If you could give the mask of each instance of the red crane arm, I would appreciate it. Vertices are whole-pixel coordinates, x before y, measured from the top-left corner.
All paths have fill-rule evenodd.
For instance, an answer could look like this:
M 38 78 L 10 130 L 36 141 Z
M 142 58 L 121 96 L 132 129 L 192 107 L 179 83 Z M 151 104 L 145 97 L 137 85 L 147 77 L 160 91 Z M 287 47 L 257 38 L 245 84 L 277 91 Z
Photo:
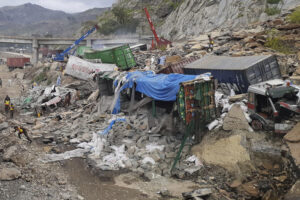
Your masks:
M 150 27 L 153 33 L 156 40 L 158 46 L 160 43 L 160 41 L 155 29 L 153 24 L 149 13 L 147 9 L 148 8 L 144 8 L 148 21 L 150 25 Z

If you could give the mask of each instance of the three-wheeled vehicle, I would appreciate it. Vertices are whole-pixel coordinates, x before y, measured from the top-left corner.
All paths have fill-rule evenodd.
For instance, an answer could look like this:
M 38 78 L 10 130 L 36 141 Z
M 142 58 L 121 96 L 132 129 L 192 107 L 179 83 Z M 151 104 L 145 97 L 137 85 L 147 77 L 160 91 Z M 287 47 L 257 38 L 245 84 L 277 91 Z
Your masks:
M 297 95 L 299 91 L 298 89 L 290 85 L 290 81 L 284 81 L 280 79 L 275 79 L 269 81 L 263 82 L 249 86 L 248 91 L 248 111 L 250 112 L 250 116 L 252 120 L 251 125 L 254 130 L 259 130 L 263 129 L 268 130 L 272 130 L 277 129 L 274 127 L 279 127 L 280 123 L 285 119 L 287 119 L 296 114 L 300 114 L 300 110 L 299 99 Z

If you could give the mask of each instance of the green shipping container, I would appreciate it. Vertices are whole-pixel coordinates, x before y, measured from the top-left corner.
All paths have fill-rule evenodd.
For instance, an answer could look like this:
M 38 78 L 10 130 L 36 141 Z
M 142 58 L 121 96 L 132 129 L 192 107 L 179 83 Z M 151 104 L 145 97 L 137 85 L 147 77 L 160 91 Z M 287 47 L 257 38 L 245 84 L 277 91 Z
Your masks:
M 118 67 L 122 69 L 122 70 L 126 70 L 131 68 L 135 66 L 136 66 L 136 64 L 135 59 L 131 50 L 129 46 L 130 45 L 125 45 L 115 48 L 113 52 L 115 57 L 115 61 Z
M 114 52 L 114 48 L 108 48 L 110 49 L 106 49 L 98 52 L 99 53 L 99 57 L 103 63 L 116 64 L 114 55 L 113 50 Z
M 78 48 L 77 46 L 76 52 L 77 56 L 82 56 L 83 57 L 86 52 L 91 52 L 92 48 L 91 50 L 91 47 L 83 46 L 79 46 Z
M 96 51 L 92 51 L 88 52 L 85 52 L 84 54 L 84 58 L 87 59 L 99 59 L 99 53 Z
M 87 59 L 101 59 L 102 63 L 116 64 L 120 69 L 125 70 L 129 69 L 135 66 L 136 66 L 136 62 L 132 52 L 128 44 L 127 45 L 119 46 L 120 47 L 109 48 L 101 51 L 97 51 L 89 52 L 84 53 L 84 58 Z

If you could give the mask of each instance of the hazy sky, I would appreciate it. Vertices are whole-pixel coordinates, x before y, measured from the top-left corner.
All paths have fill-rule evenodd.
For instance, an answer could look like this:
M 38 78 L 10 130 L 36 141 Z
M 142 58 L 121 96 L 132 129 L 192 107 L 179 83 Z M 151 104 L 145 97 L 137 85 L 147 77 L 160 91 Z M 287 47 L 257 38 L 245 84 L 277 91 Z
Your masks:
M 112 3 L 116 2 L 116 0 L 0 0 L 0 7 L 7 6 L 14 6 L 23 4 L 28 3 L 37 4 L 43 6 L 43 7 L 55 10 L 62 10 L 66 12 L 72 13 L 77 12 L 81 12 L 91 8 L 97 7 L 99 8 L 104 7 L 108 7 L 112 5 Z

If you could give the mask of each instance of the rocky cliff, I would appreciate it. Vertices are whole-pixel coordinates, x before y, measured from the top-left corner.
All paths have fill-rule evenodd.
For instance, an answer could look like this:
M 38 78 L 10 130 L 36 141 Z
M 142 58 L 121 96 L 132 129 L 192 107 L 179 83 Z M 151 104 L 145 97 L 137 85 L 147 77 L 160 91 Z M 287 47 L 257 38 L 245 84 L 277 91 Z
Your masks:
M 219 29 L 237 29 L 245 27 L 252 23 L 266 21 L 286 12 L 290 9 L 300 6 L 300 0 L 221 0 L 184 0 L 178 8 L 168 15 L 163 25 L 159 28 L 161 35 L 167 38 L 175 39 L 179 39 L 196 36 L 202 33 L 210 32 Z

